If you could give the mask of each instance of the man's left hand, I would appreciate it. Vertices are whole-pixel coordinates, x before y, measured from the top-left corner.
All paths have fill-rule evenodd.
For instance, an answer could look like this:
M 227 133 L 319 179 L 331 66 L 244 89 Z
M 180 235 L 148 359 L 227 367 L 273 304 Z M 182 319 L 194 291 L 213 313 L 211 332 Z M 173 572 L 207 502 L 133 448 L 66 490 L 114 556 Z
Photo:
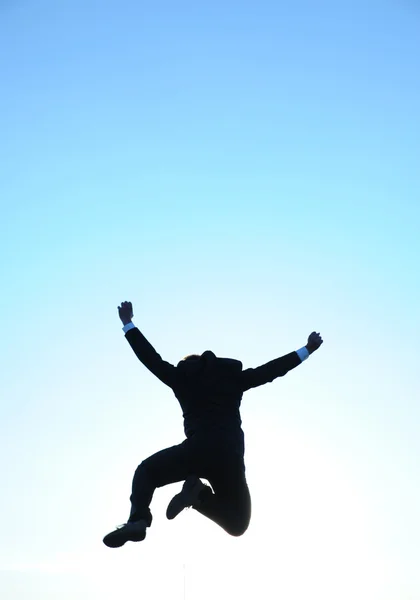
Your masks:
M 321 345 L 323 342 L 322 338 L 320 334 L 321 333 L 313 332 L 309 335 L 308 340 L 308 342 L 306 346 L 307 350 L 311 353 L 318 349 Z

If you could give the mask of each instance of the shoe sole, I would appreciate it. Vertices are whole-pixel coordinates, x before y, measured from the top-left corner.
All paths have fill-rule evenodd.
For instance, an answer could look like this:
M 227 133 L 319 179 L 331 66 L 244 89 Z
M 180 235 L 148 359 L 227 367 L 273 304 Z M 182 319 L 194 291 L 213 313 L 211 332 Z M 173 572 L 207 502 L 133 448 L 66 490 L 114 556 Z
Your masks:
M 166 515 L 168 520 L 172 520 L 182 512 L 188 505 L 185 501 L 185 495 L 181 492 L 175 496 L 170 502 L 167 508 Z
M 103 538 L 103 542 L 107 547 L 111 548 L 115 548 L 122 547 L 126 542 L 130 541 L 135 542 L 139 542 L 144 540 L 146 536 L 146 531 L 134 534 L 132 533 L 128 534 L 126 531 L 125 533 L 113 532 L 109 534 Z
M 193 476 L 189 476 L 186 481 L 187 485 L 187 489 L 183 489 L 176 495 L 172 499 L 167 507 L 166 516 L 168 520 L 173 520 L 177 516 L 185 509 L 192 506 L 195 499 L 192 493 L 192 489 L 197 481 L 197 477 Z

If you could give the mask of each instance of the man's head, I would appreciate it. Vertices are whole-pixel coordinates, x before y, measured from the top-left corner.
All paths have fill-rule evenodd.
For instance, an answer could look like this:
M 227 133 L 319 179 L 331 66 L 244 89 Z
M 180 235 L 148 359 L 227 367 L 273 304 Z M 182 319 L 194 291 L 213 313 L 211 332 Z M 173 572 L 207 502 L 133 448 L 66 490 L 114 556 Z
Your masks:
M 191 354 L 186 356 L 178 363 L 177 367 L 181 370 L 190 375 L 196 375 L 200 374 L 209 377 L 219 376 L 223 374 L 233 374 L 242 371 L 242 363 L 238 360 L 226 358 L 219 358 L 211 351 L 207 350 L 200 355 L 196 354 Z
M 195 354 L 191 354 L 184 357 L 177 365 L 178 368 L 187 373 L 192 374 L 202 370 L 203 365 L 202 356 Z
M 201 356 L 197 354 L 191 354 L 186 356 L 181 360 L 186 361 L 191 361 L 200 360 L 201 358 Z
M 191 354 L 186 356 L 180 361 L 179 362 L 177 366 L 182 368 L 184 366 L 188 364 L 196 363 L 201 360 L 201 356 L 197 354 Z

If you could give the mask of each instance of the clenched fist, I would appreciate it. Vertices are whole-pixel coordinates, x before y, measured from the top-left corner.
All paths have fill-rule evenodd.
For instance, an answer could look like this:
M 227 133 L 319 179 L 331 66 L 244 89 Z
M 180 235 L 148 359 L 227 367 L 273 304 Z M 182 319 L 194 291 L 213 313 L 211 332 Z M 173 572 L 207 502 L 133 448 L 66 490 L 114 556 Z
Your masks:
M 320 334 L 315 332 L 313 332 L 309 335 L 308 340 L 306 347 L 310 354 L 311 353 L 318 349 L 321 345 L 323 341 Z
M 133 312 L 132 303 L 130 302 L 125 301 L 120 304 L 122 305 L 118 307 L 119 316 L 124 326 L 125 325 L 129 323 L 130 323 L 133 317 Z

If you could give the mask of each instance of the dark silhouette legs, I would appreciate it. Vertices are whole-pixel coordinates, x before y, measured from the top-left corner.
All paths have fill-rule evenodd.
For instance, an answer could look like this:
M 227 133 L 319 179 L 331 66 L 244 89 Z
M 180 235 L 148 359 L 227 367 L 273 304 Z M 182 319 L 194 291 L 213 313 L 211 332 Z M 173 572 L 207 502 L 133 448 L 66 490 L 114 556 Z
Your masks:
M 207 486 L 201 494 L 199 503 L 194 508 L 220 526 L 232 536 L 241 536 L 248 527 L 251 515 L 251 499 L 245 476 L 245 469 L 243 458 L 236 452 L 229 440 L 214 439 L 209 436 L 194 436 L 180 444 L 161 451 L 149 457 L 141 463 L 134 474 L 131 497 L 132 507 L 129 522 L 144 519 L 150 527 L 152 516 L 149 508 L 155 489 L 173 483 L 184 480 L 191 475 L 208 479 L 214 491 Z

